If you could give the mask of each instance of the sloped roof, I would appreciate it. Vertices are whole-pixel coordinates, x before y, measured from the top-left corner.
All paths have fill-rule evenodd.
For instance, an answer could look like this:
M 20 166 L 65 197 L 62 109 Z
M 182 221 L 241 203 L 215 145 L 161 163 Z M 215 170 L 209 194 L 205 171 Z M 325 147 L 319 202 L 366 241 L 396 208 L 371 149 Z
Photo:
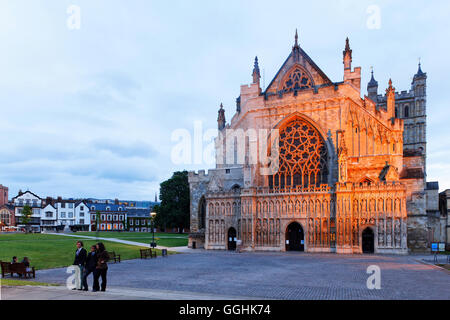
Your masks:
M 295 47 L 295 45 L 292 51 L 287 58 L 278 71 L 275 76 L 267 87 L 263 94 L 265 94 L 269 91 L 274 89 L 273 86 L 276 81 L 279 77 L 284 75 L 283 70 L 287 72 L 290 68 L 297 64 L 299 64 L 306 68 L 309 68 L 305 63 L 301 64 L 300 60 L 307 62 L 313 70 L 315 70 L 320 77 L 322 78 L 323 84 L 334 84 L 328 77 L 317 65 L 303 49 L 299 46 Z M 294 59 L 298 51 L 298 56 L 304 59 Z
M 91 211 L 91 207 L 95 207 L 95 210 L 93 211 L 106 211 L 107 207 L 111 208 L 110 209 L 109 211 L 118 212 L 119 210 L 119 208 L 121 208 L 121 212 L 123 212 L 127 211 L 125 206 L 121 205 L 112 204 L 100 203 L 87 203 L 86 205 L 88 206 Z
M 130 217 L 134 217 L 149 218 L 151 210 L 147 208 L 127 208 L 127 216 Z

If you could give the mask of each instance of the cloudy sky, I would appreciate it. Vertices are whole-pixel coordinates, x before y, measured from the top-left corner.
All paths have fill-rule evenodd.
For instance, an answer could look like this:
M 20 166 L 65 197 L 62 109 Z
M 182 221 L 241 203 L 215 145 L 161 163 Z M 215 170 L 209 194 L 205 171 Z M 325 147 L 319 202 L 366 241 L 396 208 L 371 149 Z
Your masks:
M 250 83 L 254 56 L 258 55 L 265 84 L 269 83 L 291 50 L 295 28 L 299 29 L 300 45 L 333 81 L 341 81 L 343 76 L 342 54 L 345 38 L 349 36 L 353 53 L 353 66 L 362 66 L 364 89 L 373 66 L 382 91 L 391 77 L 397 90 L 408 90 L 420 56 L 423 69 L 428 75 L 428 180 L 439 180 L 441 189 L 450 188 L 450 122 L 448 93 L 450 68 L 448 61 L 450 26 L 448 16 L 450 5 L 449 1 L 260 1 L 167 1 L 59 0 L 45 1 L 3 0 L 0 5 L 0 96 L 2 144 L 0 162 L 0 183 L 10 188 L 10 197 L 15 196 L 19 189 L 29 189 L 42 196 L 115 198 L 140 200 L 153 199 L 160 182 L 168 178 L 175 170 L 209 168 L 210 164 L 176 165 L 171 161 L 172 131 L 182 128 L 193 131 L 194 121 L 201 121 L 204 129 L 215 128 L 218 106 L 223 101 L 228 121 L 233 114 L 240 84 Z M 72 4 L 80 8 L 80 29 L 74 28 L 73 11 L 68 10 Z M 380 19 L 377 25 L 377 9 Z

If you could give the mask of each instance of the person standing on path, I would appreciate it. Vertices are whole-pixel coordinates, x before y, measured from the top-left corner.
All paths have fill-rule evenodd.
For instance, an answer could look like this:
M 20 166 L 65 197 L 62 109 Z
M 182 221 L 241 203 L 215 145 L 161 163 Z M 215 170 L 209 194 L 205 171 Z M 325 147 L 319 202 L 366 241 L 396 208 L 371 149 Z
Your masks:
M 107 272 L 108 268 L 107 263 L 109 259 L 109 255 L 105 248 L 104 244 L 100 242 L 97 245 L 97 264 L 96 269 L 94 273 L 94 277 L 93 292 L 96 292 L 100 290 L 99 281 L 100 276 L 102 278 L 101 291 L 106 291 L 107 277 Z
M 83 247 L 83 242 L 78 240 L 76 244 L 77 248 L 73 264 L 75 269 L 75 288 L 72 289 L 75 290 L 82 290 L 82 278 L 86 261 L 87 256 L 87 252 Z
M 97 264 L 97 258 L 96 247 L 94 244 L 92 247 L 91 245 L 91 250 L 88 254 L 86 260 L 84 271 L 82 279 L 82 288 L 84 291 L 88 291 L 88 287 L 87 278 L 90 274 L 95 272 Z

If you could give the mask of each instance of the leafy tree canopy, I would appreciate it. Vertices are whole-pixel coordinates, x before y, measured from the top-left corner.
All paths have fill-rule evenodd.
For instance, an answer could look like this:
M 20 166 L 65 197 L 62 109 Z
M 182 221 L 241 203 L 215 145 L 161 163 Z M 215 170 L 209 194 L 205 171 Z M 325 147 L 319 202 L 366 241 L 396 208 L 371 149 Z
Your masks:
M 189 228 L 190 220 L 190 195 L 188 179 L 188 171 L 183 171 L 181 172 L 175 172 L 171 178 L 165 181 L 160 184 L 160 195 L 161 205 L 154 208 L 154 211 L 157 212 L 156 221 L 155 221 L 158 226 L 164 228 L 168 227 Z

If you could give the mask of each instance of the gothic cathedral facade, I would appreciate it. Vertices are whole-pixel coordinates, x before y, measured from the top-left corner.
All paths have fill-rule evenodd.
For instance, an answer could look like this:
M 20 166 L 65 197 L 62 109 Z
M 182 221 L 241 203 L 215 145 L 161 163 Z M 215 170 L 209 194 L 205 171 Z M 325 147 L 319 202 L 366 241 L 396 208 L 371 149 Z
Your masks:
M 342 82 L 332 82 L 299 45 L 297 33 L 295 43 L 290 54 L 266 89 L 262 90 L 260 84 L 260 72 L 257 57 L 254 66 L 252 84 L 242 86 L 236 102 L 236 112 L 230 123 L 226 124 L 224 108 L 220 107 L 218 119 L 219 136 L 216 140 L 216 168 L 208 171 L 189 172 L 189 180 L 191 197 L 191 233 L 189 239 L 189 247 L 211 249 L 232 250 L 238 247 L 242 250 L 283 251 L 292 250 L 312 252 L 361 253 L 367 252 L 405 254 L 410 250 L 423 250 L 428 246 L 430 219 L 427 213 L 426 150 L 426 75 L 420 67 L 412 83 L 411 91 L 398 93 L 389 79 L 385 95 L 378 95 L 378 85 L 373 76 L 368 85 L 368 95 L 361 99 L 361 67 L 352 68 L 352 52 L 347 38 L 343 56 L 344 74 Z

